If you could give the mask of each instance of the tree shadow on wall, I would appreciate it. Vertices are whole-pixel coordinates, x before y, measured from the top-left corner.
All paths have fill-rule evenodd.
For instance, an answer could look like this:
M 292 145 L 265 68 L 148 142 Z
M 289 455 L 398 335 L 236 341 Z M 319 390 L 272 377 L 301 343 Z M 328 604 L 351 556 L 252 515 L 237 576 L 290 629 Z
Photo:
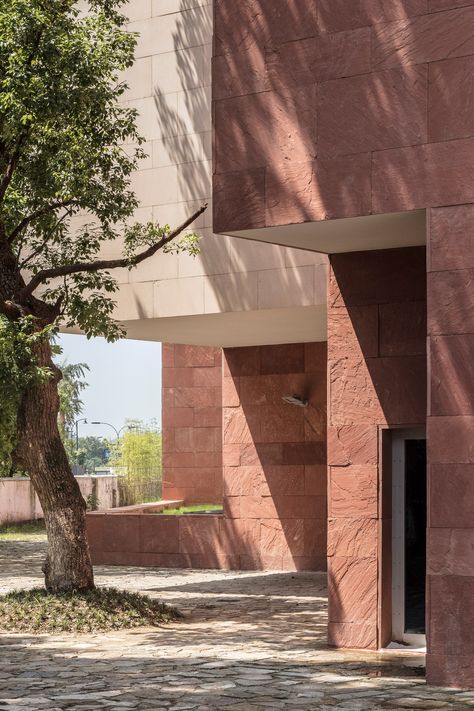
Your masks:
M 274 245 L 249 242 L 226 236 L 212 234 L 211 92 L 212 18 L 209 6 L 190 8 L 185 0 L 181 0 L 172 32 L 178 83 L 177 92 L 165 92 L 161 90 L 159 77 L 153 90 L 158 121 L 163 135 L 163 147 L 167 164 L 178 166 L 178 198 L 183 216 L 193 210 L 204 200 L 210 202 L 209 209 L 197 224 L 198 232 L 203 235 L 200 254 L 192 267 L 187 256 L 180 257 L 180 276 L 194 276 L 203 275 L 216 278 L 207 282 L 213 295 L 211 311 L 255 310 L 258 304 L 258 286 L 247 276 L 249 271 L 256 271 L 258 262 L 262 269 L 280 269 L 281 291 L 292 295 L 295 303 L 308 303 L 307 284 L 298 270 L 284 271 L 285 267 L 297 267 L 303 264 L 325 264 L 325 257 L 308 253 L 304 259 L 300 252 L 294 254 L 291 250 L 275 249 Z M 269 140 L 274 146 L 278 136 L 273 130 L 273 122 L 268 113 L 260 119 L 262 126 L 268 123 Z M 235 117 L 231 117 L 232 125 L 236 127 L 235 140 L 240 143 L 245 137 L 245 127 L 237 128 Z M 235 153 L 238 160 L 239 151 L 229 142 L 228 155 Z M 244 212 L 246 206 L 233 200 L 235 209 Z M 262 61 L 266 51 L 264 46 L 260 49 Z M 285 112 L 285 106 L 281 104 L 279 110 Z M 224 281 L 218 278 L 225 274 Z
M 217 231 L 297 224 L 419 207 L 405 178 L 409 168 L 384 150 L 427 142 L 428 75 L 425 65 L 410 65 L 397 43 L 397 29 L 409 54 L 416 55 L 416 32 L 406 20 L 427 11 L 423 3 L 406 2 L 369 4 L 342 0 L 323 0 L 317 5 L 306 0 L 277 4 L 263 0 L 239 4 L 217 0 L 215 5 L 216 25 L 214 69 L 214 100 L 215 150 L 214 157 L 215 227 Z M 377 173 L 376 151 L 385 152 Z M 391 35 L 386 24 L 397 21 Z M 419 164 L 420 177 L 426 174 L 424 166 Z

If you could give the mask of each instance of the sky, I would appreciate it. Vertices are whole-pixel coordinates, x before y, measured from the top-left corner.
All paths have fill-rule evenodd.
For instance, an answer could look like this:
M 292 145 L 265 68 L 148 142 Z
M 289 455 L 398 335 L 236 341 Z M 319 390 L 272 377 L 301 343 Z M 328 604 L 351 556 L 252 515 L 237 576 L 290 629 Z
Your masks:
M 90 425 L 91 420 L 109 423 L 119 430 L 128 418 L 145 420 L 156 419 L 161 427 L 161 343 L 129 340 L 125 339 L 112 344 L 107 343 L 104 338 L 95 338 L 88 341 L 84 336 L 64 334 L 58 339 L 64 353 L 58 360 L 66 359 L 70 363 L 87 363 L 90 369 L 85 378 L 89 385 L 82 393 L 82 399 L 84 403 L 83 417 L 87 418 L 89 424 L 79 423 L 79 436 L 102 436 L 115 439 L 115 434 L 112 428 L 106 425 Z

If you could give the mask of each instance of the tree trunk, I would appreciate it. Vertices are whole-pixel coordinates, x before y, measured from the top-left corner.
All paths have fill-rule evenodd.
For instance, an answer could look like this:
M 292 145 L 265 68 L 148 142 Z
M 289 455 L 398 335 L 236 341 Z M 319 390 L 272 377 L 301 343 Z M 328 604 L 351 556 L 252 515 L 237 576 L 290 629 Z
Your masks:
M 43 567 L 46 588 L 54 592 L 73 590 L 86 590 L 94 587 L 93 572 L 86 535 L 86 505 L 77 482 L 72 473 L 58 428 L 57 418 L 59 409 L 58 383 L 61 377 L 60 371 L 52 361 L 50 344 L 45 342 L 36 348 L 36 357 L 39 365 L 49 367 L 53 372 L 53 377 L 46 382 L 27 389 L 23 395 L 18 414 L 17 429 L 17 444 L 14 454 L 15 465 L 29 474 L 43 509 L 48 539 L 47 555 Z

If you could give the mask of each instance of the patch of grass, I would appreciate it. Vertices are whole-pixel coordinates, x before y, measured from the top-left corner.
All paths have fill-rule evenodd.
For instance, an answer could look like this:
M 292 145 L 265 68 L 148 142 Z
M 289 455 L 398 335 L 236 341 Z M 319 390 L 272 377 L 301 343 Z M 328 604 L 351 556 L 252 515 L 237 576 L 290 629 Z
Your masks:
M 183 506 L 179 508 L 171 509 L 167 509 L 162 512 L 162 514 L 178 515 L 182 514 L 191 513 L 197 513 L 206 511 L 210 510 L 214 513 L 219 513 L 223 512 L 223 507 L 218 504 L 202 504 L 198 505 Z
M 45 633 L 65 632 L 100 632 L 144 626 L 158 626 L 179 618 L 180 614 L 175 610 L 156 600 L 140 594 L 111 588 L 99 588 L 85 592 L 71 592 L 56 594 L 51 593 L 42 588 L 37 588 L 30 590 L 14 591 L 0 597 L 0 631 L 7 632 Z
M 10 524 L 0 527 L 0 541 L 6 540 L 21 541 L 39 541 L 46 540 L 46 532 L 44 520 L 39 520 L 16 524 Z

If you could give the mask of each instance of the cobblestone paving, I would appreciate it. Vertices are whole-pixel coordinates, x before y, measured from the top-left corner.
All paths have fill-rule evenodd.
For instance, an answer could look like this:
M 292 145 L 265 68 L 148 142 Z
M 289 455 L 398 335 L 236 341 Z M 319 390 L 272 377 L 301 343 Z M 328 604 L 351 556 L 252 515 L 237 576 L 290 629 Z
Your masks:
M 294 711 L 340 711 L 400 709 L 474 709 L 474 693 L 426 688 L 423 677 L 423 658 L 416 655 L 333 652 L 325 647 L 326 599 L 325 575 L 319 574 L 232 573 L 211 571 L 176 571 L 118 567 L 98 567 L 96 573 L 98 583 L 146 592 L 178 607 L 186 615 L 182 621 L 168 626 L 97 635 L 3 635 L 0 651 L 0 709 L 10 711 L 41 710 L 152 709 L 156 711 L 278 711 L 282 709 Z M 35 585 L 41 580 L 40 567 L 44 544 L 0 543 L 0 591 Z

